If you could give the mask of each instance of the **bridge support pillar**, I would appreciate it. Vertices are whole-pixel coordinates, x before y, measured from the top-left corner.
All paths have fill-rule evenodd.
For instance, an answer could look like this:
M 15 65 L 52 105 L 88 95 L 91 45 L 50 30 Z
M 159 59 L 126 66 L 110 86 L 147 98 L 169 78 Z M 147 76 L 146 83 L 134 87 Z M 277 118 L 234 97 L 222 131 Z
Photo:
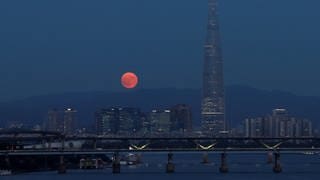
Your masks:
M 58 171 L 59 174 L 65 174 L 66 172 L 66 166 L 64 161 L 64 157 L 62 154 L 60 157 L 60 161 Z
M 113 156 L 112 167 L 112 173 L 115 174 L 119 174 L 120 172 L 121 167 L 120 163 L 120 159 L 119 154 L 118 152 L 115 152 Z
M 170 151 L 170 153 L 168 153 L 168 161 L 166 167 L 166 173 L 174 173 L 175 169 L 175 166 L 173 162 L 173 155 Z
M 206 153 L 203 153 L 202 162 L 204 164 L 208 164 L 209 162 L 208 152 L 204 152 Z
M 97 142 L 98 141 L 94 140 L 93 145 L 94 150 L 98 149 L 97 148 Z
M 282 169 L 280 161 L 280 153 L 279 152 L 275 152 L 274 155 L 275 158 L 274 165 L 273 169 L 274 173 L 281 173 L 282 171 Z
M 46 154 L 44 157 L 44 167 L 47 171 L 48 167 L 48 156 Z
M 223 173 L 228 173 L 227 159 L 227 155 L 224 151 L 221 155 L 221 165 L 219 169 L 220 172 Z
M 273 162 L 273 153 L 272 152 L 268 152 L 267 157 L 267 164 L 272 164 Z
M 51 151 L 52 145 L 51 146 L 51 141 L 49 141 L 48 144 L 48 150 Z
M 6 168 L 10 170 L 11 168 L 11 163 L 9 155 L 6 155 L 5 158 Z

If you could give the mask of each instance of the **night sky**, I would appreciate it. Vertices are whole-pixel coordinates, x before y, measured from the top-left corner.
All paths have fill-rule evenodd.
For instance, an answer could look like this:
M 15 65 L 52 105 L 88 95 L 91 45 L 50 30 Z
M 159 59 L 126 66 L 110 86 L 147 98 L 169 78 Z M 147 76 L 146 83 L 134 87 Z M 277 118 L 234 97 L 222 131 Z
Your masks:
M 140 83 L 138 88 L 201 88 L 202 80 L 203 45 L 205 37 L 207 14 L 207 0 L 0 0 L 0 101 L 9 100 L 36 95 L 72 91 L 90 91 L 94 90 L 113 91 L 123 90 L 120 83 L 121 74 L 128 71 L 136 72 L 140 77 Z M 320 0 L 221 0 L 219 9 L 225 67 L 225 76 L 226 84 L 242 84 L 264 89 L 275 89 L 287 91 L 303 95 L 320 95 L 320 22 Z

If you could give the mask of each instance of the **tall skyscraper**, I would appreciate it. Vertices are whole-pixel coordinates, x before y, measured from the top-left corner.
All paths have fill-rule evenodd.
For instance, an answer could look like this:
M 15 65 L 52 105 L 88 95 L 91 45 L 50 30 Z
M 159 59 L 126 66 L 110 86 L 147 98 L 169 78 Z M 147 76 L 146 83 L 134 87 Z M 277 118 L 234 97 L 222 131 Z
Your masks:
M 204 65 L 203 76 L 203 87 L 202 110 L 202 131 L 207 134 L 214 135 L 218 135 L 222 131 L 226 131 L 225 110 L 224 86 L 223 69 L 223 63 L 220 39 L 219 27 L 217 15 L 217 0 L 209 0 L 209 12 L 208 21 L 206 42 L 204 47 L 205 49 Z

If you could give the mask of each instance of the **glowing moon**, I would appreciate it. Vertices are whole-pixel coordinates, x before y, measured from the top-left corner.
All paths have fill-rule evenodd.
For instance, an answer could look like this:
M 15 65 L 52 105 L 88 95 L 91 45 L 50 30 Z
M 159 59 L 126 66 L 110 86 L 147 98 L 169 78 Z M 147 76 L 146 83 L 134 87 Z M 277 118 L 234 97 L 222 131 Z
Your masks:
M 128 89 L 131 89 L 136 87 L 138 83 L 138 79 L 137 75 L 131 72 L 126 72 L 128 73 L 123 74 L 121 78 L 121 83 L 123 86 L 124 87 Z

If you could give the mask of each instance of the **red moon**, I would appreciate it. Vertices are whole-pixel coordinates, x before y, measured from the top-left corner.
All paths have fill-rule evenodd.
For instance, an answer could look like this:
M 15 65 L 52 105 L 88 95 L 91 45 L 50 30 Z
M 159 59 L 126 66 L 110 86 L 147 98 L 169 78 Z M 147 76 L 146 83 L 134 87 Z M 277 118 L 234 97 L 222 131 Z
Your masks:
M 136 87 L 138 83 L 138 79 L 137 75 L 131 72 L 126 72 L 128 73 L 123 74 L 121 78 L 121 82 L 124 87 L 128 89 L 132 89 Z

